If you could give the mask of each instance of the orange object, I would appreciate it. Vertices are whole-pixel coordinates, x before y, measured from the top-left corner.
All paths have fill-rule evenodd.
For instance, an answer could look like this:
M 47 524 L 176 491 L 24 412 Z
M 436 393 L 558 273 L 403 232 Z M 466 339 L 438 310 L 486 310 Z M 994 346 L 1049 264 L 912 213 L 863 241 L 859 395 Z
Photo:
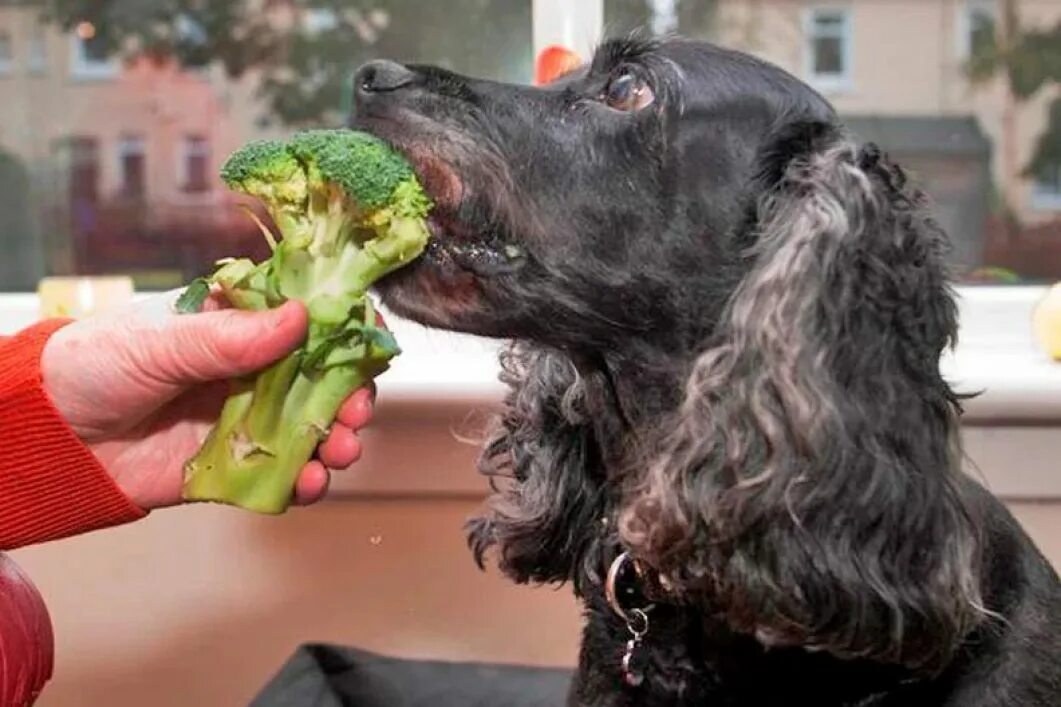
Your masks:
M 6 550 L 133 521 L 146 515 L 127 498 L 56 410 L 42 384 L 40 356 L 48 337 L 66 322 L 62 320 L 51 320 L 37 325 L 12 338 L 0 338 L 0 430 L 4 438 L 0 452 L 0 549 Z
M 558 45 L 552 45 L 543 50 L 538 57 L 535 72 L 535 85 L 541 86 L 549 83 L 581 66 L 582 62 L 581 58 L 574 52 Z

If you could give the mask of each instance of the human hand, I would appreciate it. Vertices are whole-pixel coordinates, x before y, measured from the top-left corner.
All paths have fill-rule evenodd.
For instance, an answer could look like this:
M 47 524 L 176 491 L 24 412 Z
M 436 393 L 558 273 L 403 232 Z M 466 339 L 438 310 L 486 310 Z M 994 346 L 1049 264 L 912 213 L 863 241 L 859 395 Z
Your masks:
M 228 391 L 227 380 L 259 371 L 299 347 L 307 333 L 307 310 L 295 301 L 267 312 L 247 312 L 224 308 L 212 299 L 201 314 L 175 315 L 172 310 L 173 296 L 165 296 L 113 313 L 72 323 L 56 332 L 46 344 L 41 361 L 44 387 L 60 413 L 129 498 L 144 510 L 180 503 L 184 463 L 196 453 L 217 418 Z M 358 460 L 362 449 L 355 433 L 372 418 L 373 390 L 361 389 L 348 398 L 326 440 L 318 448 L 318 458 L 304 466 L 295 488 L 295 503 L 306 504 L 319 500 L 327 490 L 331 468 L 344 468 Z

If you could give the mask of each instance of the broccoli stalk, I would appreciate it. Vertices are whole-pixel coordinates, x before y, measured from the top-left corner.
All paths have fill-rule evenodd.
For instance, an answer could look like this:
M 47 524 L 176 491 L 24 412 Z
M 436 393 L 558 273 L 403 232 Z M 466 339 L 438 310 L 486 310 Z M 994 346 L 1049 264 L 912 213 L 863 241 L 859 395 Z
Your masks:
M 281 513 L 288 507 L 298 474 L 332 424 L 344 399 L 385 370 L 399 350 L 390 333 L 376 326 L 376 314 L 367 293 L 373 282 L 418 257 L 429 239 L 424 217 L 432 207 L 407 163 L 378 139 L 352 130 L 303 132 L 287 142 L 267 141 L 251 143 L 235 153 L 222 168 L 222 178 L 233 189 L 259 199 L 282 235 L 278 243 L 259 221 L 274 251 L 270 259 L 258 265 L 246 259 L 225 261 L 209 280 L 189 287 L 177 308 L 197 312 L 211 285 L 217 285 L 236 308 L 251 310 L 272 308 L 292 299 L 305 303 L 309 314 L 309 332 L 305 345 L 255 377 L 236 381 L 219 419 L 198 454 L 185 465 L 184 499 L 221 502 L 264 513 Z

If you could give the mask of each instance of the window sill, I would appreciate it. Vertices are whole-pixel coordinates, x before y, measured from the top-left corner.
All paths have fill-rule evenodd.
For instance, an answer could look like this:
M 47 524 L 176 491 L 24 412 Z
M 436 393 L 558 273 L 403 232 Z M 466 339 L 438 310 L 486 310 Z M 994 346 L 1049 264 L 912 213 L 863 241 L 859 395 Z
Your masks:
M 387 320 L 405 352 L 379 380 L 380 403 L 376 425 L 366 432 L 366 444 L 376 450 L 358 465 L 359 474 L 337 474 L 333 497 L 481 496 L 485 491 L 482 479 L 474 472 L 475 446 L 457 443 L 457 437 L 477 437 L 484 412 L 496 408 L 506 390 L 498 380 L 500 342 L 432 330 L 390 315 Z M 1042 295 L 1044 287 L 958 287 L 962 328 L 958 347 L 940 362 L 945 376 L 961 393 L 983 392 L 965 403 L 964 436 L 968 472 L 984 480 L 992 491 L 1004 499 L 1041 501 L 1061 498 L 1061 479 L 1054 461 L 1061 456 L 1061 363 L 1050 362 L 1034 345 L 1029 323 L 1031 307 Z M 31 293 L 0 294 L 0 335 L 11 334 L 37 320 L 37 297 Z M 430 440 L 432 454 L 420 454 L 408 444 L 408 439 Z
M 983 287 L 958 287 L 961 328 L 957 349 L 944 355 L 940 365 L 946 378 L 962 393 L 982 393 L 965 404 L 969 424 L 1013 423 L 1050 424 L 1061 426 L 1061 363 L 1051 361 L 1035 344 L 1029 323 L 1031 309 L 1046 290 L 1042 287 Z M 404 353 L 380 381 L 391 396 L 407 400 L 461 400 L 496 402 L 504 389 L 497 379 L 500 342 L 430 329 L 391 315 L 387 322 L 401 342 Z M 37 296 L 33 293 L 4 293 L 0 295 L 0 335 L 10 334 L 37 321 Z
M 981 426 L 1020 424 L 1061 426 L 1061 363 L 1050 361 L 1035 345 L 1029 322 L 1032 307 L 1046 289 L 1041 287 L 983 287 L 958 287 L 961 328 L 957 350 L 945 354 L 940 364 L 946 378 L 962 393 L 981 393 L 965 403 L 967 424 Z M 499 371 L 496 357 L 501 345 L 495 341 L 433 330 L 392 316 L 387 319 L 405 352 L 379 382 L 389 397 L 409 401 L 460 400 L 491 403 L 498 400 L 504 389 L 497 379 Z M 0 335 L 11 333 L 36 321 L 37 299 L 33 293 L 0 294 Z

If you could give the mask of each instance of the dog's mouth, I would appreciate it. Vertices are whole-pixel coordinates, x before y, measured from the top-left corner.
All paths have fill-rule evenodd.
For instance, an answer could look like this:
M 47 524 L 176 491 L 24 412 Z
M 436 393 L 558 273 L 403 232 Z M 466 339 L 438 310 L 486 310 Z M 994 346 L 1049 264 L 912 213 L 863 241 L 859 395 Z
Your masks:
M 490 217 L 482 195 L 476 195 L 455 167 L 438 156 L 417 146 L 405 149 L 399 148 L 408 158 L 424 189 L 435 205 L 427 220 L 432 237 L 425 252 L 426 259 L 443 264 L 452 263 L 479 276 L 494 276 L 511 272 L 518 268 L 523 259 L 523 251 L 514 241 L 503 224 Z
M 373 125 L 370 131 L 386 141 L 408 159 L 424 189 L 435 205 L 428 219 L 431 238 L 421 260 L 441 268 L 455 267 L 481 277 L 497 276 L 513 272 L 524 263 L 525 250 L 516 242 L 509 230 L 500 220 L 491 216 L 486 185 L 477 184 L 473 187 L 459 169 L 436 150 Z

